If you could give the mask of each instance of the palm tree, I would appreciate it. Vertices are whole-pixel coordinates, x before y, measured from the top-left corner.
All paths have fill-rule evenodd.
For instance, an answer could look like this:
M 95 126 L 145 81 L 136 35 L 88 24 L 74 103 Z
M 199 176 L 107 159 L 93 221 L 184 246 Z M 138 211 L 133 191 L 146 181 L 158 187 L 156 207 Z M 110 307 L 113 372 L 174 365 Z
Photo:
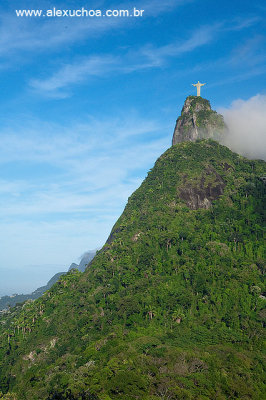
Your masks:
M 184 314 L 181 308 L 179 308 L 175 310 L 172 315 L 172 320 L 177 323 L 180 324 L 183 318 L 184 318 Z
M 155 312 L 151 306 L 149 306 L 149 310 L 148 308 L 147 314 L 150 320 L 152 320 L 155 315 Z

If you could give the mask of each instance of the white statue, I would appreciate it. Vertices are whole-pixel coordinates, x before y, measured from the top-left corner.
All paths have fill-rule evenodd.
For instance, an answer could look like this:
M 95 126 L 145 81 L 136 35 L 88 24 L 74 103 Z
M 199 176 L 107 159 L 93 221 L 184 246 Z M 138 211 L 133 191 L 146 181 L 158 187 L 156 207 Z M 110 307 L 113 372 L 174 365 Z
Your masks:
M 203 86 L 207 83 L 200 83 L 198 80 L 198 83 L 194 84 L 191 85 L 198 87 L 197 88 L 197 96 L 200 96 L 200 90 L 201 86 Z

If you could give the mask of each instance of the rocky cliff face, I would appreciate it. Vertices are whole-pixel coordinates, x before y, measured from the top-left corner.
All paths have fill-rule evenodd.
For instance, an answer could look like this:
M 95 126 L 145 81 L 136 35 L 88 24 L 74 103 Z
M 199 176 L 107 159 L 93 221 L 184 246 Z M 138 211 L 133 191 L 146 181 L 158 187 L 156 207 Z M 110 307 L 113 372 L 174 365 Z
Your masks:
M 198 208 L 208 209 L 212 206 L 212 201 L 217 199 L 223 194 L 225 183 L 223 179 L 219 173 L 211 166 L 206 166 L 202 171 L 201 176 L 196 179 L 190 179 L 189 180 L 187 176 L 183 176 L 183 185 L 179 189 L 179 196 L 186 204 L 190 209 L 195 210 L 200 209 Z
M 194 96 L 190 96 L 186 98 L 180 117 L 177 120 L 172 141 L 172 145 L 186 141 L 195 141 L 198 139 L 208 139 L 210 138 L 219 141 L 223 135 L 226 128 L 224 123 L 223 116 L 212 110 L 209 101 L 200 97 Z

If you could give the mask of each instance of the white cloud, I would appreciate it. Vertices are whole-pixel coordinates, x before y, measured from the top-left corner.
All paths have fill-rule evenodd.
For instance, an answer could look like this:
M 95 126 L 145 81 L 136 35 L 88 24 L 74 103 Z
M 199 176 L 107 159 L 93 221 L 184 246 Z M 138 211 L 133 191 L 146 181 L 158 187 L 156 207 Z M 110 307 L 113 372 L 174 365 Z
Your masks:
M 214 33 L 217 29 L 219 25 L 215 25 L 202 27 L 193 32 L 188 39 L 178 41 L 164 46 L 156 47 L 149 45 L 143 47 L 136 51 L 129 51 L 122 55 L 113 56 L 113 55 L 90 56 L 62 66 L 48 78 L 40 79 L 33 79 L 29 82 L 30 86 L 40 93 L 50 96 L 57 97 L 65 97 L 69 94 L 66 91 L 71 85 L 80 83 L 87 80 L 91 77 L 100 76 L 108 76 L 113 73 L 129 73 L 143 69 L 160 67 L 171 57 L 178 57 L 185 53 L 190 52 L 210 42 L 213 38 Z
M 220 24 L 214 24 L 216 25 L 202 27 L 194 31 L 188 39 L 176 41 L 176 42 L 163 46 L 159 47 L 149 46 L 143 48 L 140 53 L 147 58 L 150 66 L 161 66 L 167 58 L 172 57 L 177 57 L 194 50 L 197 48 L 209 43 L 213 40 L 214 33 L 218 28 Z
M 39 164 L 44 163 L 63 168 L 72 171 L 75 166 L 83 165 L 96 166 L 95 168 L 107 158 L 111 160 L 114 154 L 120 156 L 131 151 L 131 149 L 127 147 L 130 140 L 134 140 L 141 136 L 145 137 L 163 129 L 159 122 L 142 118 L 132 111 L 126 115 L 120 115 L 115 118 L 103 118 L 99 120 L 89 115 L 84 118 L 82 122 L 77 121 L 70 125 L 52 124 L 37 120 L 29 122 L 20 121 L 12 127 L 12 121 L 10 121 L 10 128 L 0 131 L 1 141 L 0 163 L 17 162 L 31 162 Z M 150 140 L 148 145 L 151 146 L 154 140 Z
M 128 197 L 137 188 L 156 159 L 170 144 L 171 137 L 165 137 L 165 127 L 156 121 L 143 118 L 135 114 L 126 113 L 126 117 L 120 116 L 114 119 L 97 120 L 89 118 L 71 126 L 51 125 L 38 121 L 27 124 L 20 121 L 20 129 L 15 125 L 12 129 L 12 122 L 8 131 L 0 132 L 1 138 L 0 165 L 5 172 L 5 178 L 0 183 L 0 221 L 1 262 L 2 266 L 22 269 L 25 263 L 37 265 L 39 259 L 43 263 L 64 263 L 68 265 L 87 249 L 101 246 L 105 241 L 115 221 L 122 212 Z
M 59 98 L 64 98 L 70 95 L 69 90 L 71 86 L 88 80 L 92 77 L 105 77 L 115 73 L 118 74 L 126 74 L 131 73 L 137 70 L 160 67 L 166 64 L 170 58 L 175 58 L 183 55 L 212 42 L 216 37 L 224 32 L 244 29 L 256 23 L 258 18 L 245 18 L 234 21 L 223 21 L 200 27 L 191 32 L 190 37 L 178 40 L 163 46 L 156 46 L 148 44 L 137 50 L 131 51 L 127 51 L 123 54 L 111 55 L 112 54 L 92 55 L 88 56 L 63 65 L 49 77 L 33 79 L 28 83 L 31 87 L 44 95 Z M 259 42 L 263 39 L 259 38 L 246 44 L 246 47 L 238 50 L 246 53 L 251 51 L 252 44 Z M 154 6 L 154 10 L 158 13 L 167 8 L 165 4 L 162 6 L 157 2 Z M 184 3 L 182 2 L 175 2 L 175 6 Z M 152 5 L 149 1 L 148 9 L 151 9 Z M 234 55 L 230 58 L 233 62 Z
M 235 31 L 240 31 L 240 30 L 248 28 L 252 26 L 261 20 L 261 17 L 257 16 L 252 16 L 250 17 L 238 17 L 230 21 L 229 24 L 224 30 Z
M 229 129 L 229 133 L 225 140 L 225 144 L 233 150 L 249 158 L 256 159 L 262 159 L 266 160 L 266 96 L 259 94 L 247 100 L 242 100 L 240 99 L 233 102 L 229 108 L 218 110 L 224 115 L 226 123 Z
M 15 10 L 23 8 L 47 10 L 54 6 L 50 2 L 46 1 L 24 5 L 19 2 L 12 2 L 12 7 L 8 12 L 8 7 L 1 11 L 0 22 L 0 52 L 3 56 L 12 55 L 13 58 L 15 53 L 34 51 L 34 56 L 36 56 L 36 52 L 49 51 L 60 48 L 64 45 L 70 45 L 78 41 L 83 40 L 89 37 L 96 37 L 114 29 L 119 29 L 122 25 L 130 29 L 134 24 L 133 19 L 125 18 L 22 18 L 16 17 Z M 129 9 L 133 7 L 146 10 L 145 17 L 153 17 L 165 12 L 169 12 L 174 8 L 187 3 L 187 0 L 167 0 L 163 2 L 156 0 L 151 1 L 136 1 L 131 5 L 126 2 L 113 4 L 109 2 L 90 2 L 87 8 L 94 9 Z M 59 9 L 75 9 L 80 7 L 74 2 L 57 2 L 56 7 Z
M 23 181 L 13 181 L 11 182 L 7 180 L 1 179 L 0 180 L 0 193 L 2 196 L 5 195 L 18 197 L 24 190 L 28 189 L 30 185 L 27 182 Z
M 163 12 L 172 12 L 173 9 L 179 6 L 186 5 L 190 3 L 195 2 L 195 0 L 163 0 L 165 1 L 159 0 L 149 0 L 145 1 L 141 0 L 143 1 L 134 2 L 134 6 L 137 8 L 146 10 L 145 11 L 145 16 L 159 16 L 157 15 Z
M 238 47 L 234 49 L 230 58 L 228 62 L 231 66 L 235 66 L 240 67 L 238 66 L 244 63 L 246 67 L 247 65 L 251 67 L 265 61 L 266 58 L 264 50 L 264 46 L 266 42 L 266 38 L 260 35 L 256 35 L 248 38 L 245 42 L 241 43 Z
M 36 79 L 31 80 L 30 84 L 33 88 L 43 92 L 49 93 L 56 92 L 56 96 L 57 95 L 62 93 L 57 91 L 68 86 L 74 83 L 79 83 L 87 79 L 92 76 L 103 76 L 108 70 L 108 74 L 117 64 L 117 60 L 115 57 L 107 55 L 108 56 L 92 56 L 78 62 L 77 61 L 71 64 L 64 65 L 60 70 L 56 72 L 50 77 L 44 80 Z

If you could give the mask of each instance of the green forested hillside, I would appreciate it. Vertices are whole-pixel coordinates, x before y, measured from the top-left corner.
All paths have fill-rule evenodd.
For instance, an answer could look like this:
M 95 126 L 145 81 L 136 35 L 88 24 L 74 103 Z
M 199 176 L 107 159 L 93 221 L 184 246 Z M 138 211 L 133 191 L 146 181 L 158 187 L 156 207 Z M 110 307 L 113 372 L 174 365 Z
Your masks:
M 265 395 L 263 337 L 265 295 L 263 276 L 264 269 L 263 214 L 265 186 L 261 178 L 265 173 L 265 162 L 246 160 L 213 140 L 180 143 L 165 152 L 158 160 L 139 189 L 129 199 L 126 208 L 114 227 L 107 242 L 83 274 L 72 270 L 38 300 L 13 309 L 0 319 L 0 353 L 1 363 L 0 388 L 3 399 L 31 400 L 82 399 L 100 400 L 213 399 L 263 399 Z

